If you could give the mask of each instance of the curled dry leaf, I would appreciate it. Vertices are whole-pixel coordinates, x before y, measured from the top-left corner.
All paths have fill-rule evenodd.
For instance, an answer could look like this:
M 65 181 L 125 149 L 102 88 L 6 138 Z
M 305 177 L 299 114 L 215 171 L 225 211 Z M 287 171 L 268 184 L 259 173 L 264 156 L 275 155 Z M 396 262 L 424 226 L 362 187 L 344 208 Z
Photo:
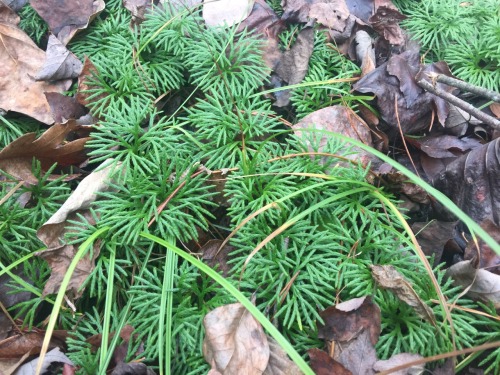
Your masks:
M 92 20 L 104 9 L 105 5 L 104 0 L 82 0 L 78 1 L 68 0 L 31 0 L 30 4 L 47 23 L 52 33 L 65 45 L 69 42 L 74 35 L 81 29 L 85 29 Z
M 75 226 L 69 221 L 81 221 L 79 214 L 92 224 L 93 218 L 89 211 L 90 206 L 97 198 L 97 193 L 110 190 L 108 181 L 116 166 L 111 165 L 94 172 L 83 179 L 71 195 L 55 214 L 36 232 L 38 237 L 48 248 L 36 254 L 47 261 L 51 269 L 51 275 L 44 288 L 43 295 L 54 293 L 58 291 L 65 274 L 78 249 L 77 245 L 66 245 L 65 235 L 70 231 L 69 226 Z M 99 244 L 96 240 L 91 256 L 87 255 L 82 258 L 76 268 L 71 278 L 68 288 L 75 296 L 79 296 L 81 286 L 93 269 L 95 260 L 99 254 Z
M 203 2 L 203 17 L 207 26 L 210 27 L 215 27 L 222 26 L 229 27 L 247 18 L 252 10 L 255 0 L 220 0 L 216 1 Z
M 492 273 L 484 269 L 476 269 L 473 265 L 473 261 L 467 260 L 455 264 L 446 270 L 446 275 L 454 280 L 454 282 L 467 290 L 467 295 L 474 299 L 482 301 L 486 303 L 492 302 L 496 309 L 500 309 L 500 276 Z
M 372 275 L 375 280 L 382 288 L 387 289 L 394 293 L 399 299 L 414 308 L 415 312 L 422 318 L 427 320 L 433 324 L 437 324 L 432 310 L 420 298 L 409 282 L 392 266 L 388 265 L 378 266 L 380 265 L 369 265 L 372 271 Z
M 368 145 L 372 145 L 371 133 L 367 125 L 361 121 L 357 115 L 349 108 L 338 105 L 323 108 L 308 115 L 299 122 L 293 126 L 294 131 L 297 136 L 304 139 L 310 139 L 316 135 L 311 132 L 302 131 L 302 129 L 311 129 L 324 130 L 329 132 L 338 133 L 356 140 Z M 353 148 L 354 154 L 346 156 L 347 158 L 359 162 L 363 165 L 367 165 L 371 158 L 369 154 L 361 149 Z M 321 138 L 319 143 L 320 147 L 320 152 L 329 139 L 328 133 L 321 134 Z M 325 162 L 332 158 L 325 157 Z
M 65 47 L 55 36 L 51 34 L 48 41 L 45 62 L 40 72 L 34 77 L 38 81 L 53 81 L 65 79 L 77 78 L 81 72 L 83 65 L 78 58 Z
M 7 111 L 14 111 L 22 113 L 46 124 L 50 124 L 54 122 L 50 112 L 50 108 L 44 96 L 44 92 L 63 92 L 69 88 L 71 81 L 66 80 L 55 83 L 36 82 L 34 76 L 42 67 L 45 56 L 45 52 L 37 47 L 35 43 L 23 31 L 13 24 L 4 20 L 13 21 L 8 17 L 0 21 L 0 65 L 2 74 L 0 76 L 0 108 Z
M 205 359 L 209 364 L 215 365 L 215 369 L 224 375 L 237 374 L 262 374 L 267 367 L 270 356 L 270 351 L 267 339 L 262 327 L 243 305 L 236 303 L 216 308 L 205 316 L 203 323 L 206 331 L 206 336 L 203 343 L 203 351 Z
M 35 133 L 28 133 L 20 137 L 12 142 L 0 151 L 0 169 L 20 180 L 33 184 L 39 182 L 32 172 L 32 159 L 35 158 L 41 162 L 42 170 L 46 170 L 56 162 L 61 166 L 77 165 L 84 161 L 87 157 L 84 151 L 84 146 L 88 138 L 84 138 L 65 143 L 65 140 L 69 133 L 75 130 L 78 126 L 72 120 L 66 124 L 58 124 L 54 125 L 47 130 L 37 139 Z M 59 178 L 60 176 L 53 175 L 48 178 L 52 179 Z M 70 179 L 75 177 L 71 175 Z

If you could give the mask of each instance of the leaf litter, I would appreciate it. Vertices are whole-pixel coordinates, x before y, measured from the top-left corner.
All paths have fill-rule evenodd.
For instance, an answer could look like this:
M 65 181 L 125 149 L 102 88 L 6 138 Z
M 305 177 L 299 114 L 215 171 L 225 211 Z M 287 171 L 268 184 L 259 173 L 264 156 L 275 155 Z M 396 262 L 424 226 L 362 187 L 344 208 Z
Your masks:
M 360 117 L 344 106 L 332 106 L 315 111 L 292 126 L 296 134 L 309 127 L 341 133 L 370 145 L 375 134 L 382 134 L 395 143 L 403 133 L 419 168 L 425 171 L 425 178 L 498 239 L 499 181 L 498 133 L 486 129 L 487 141 L 474 137 L 469 128 L 482 124 L 480 120 L 421 87 L 418 82 L 423 78 L 447 93 L 458 94 L 457 88 L 431 81 L 426 74 L 435 73 L 453 76 L 445 62 L 422 64 L 419 48 L 409 42 L 399 23 L 406 18 L 389 0 L 304 0 L 282 1 L 283 13 L 280 18 L 265 1 L 246 1 L 237 2 L 209 2 L 203 5 L 203 17 L 207 26 L 230 25 L 242 21 L 240 26 L 256 30 L 266 42 L 264 51 L 267 65 L 273 72 L 272 89 L 301 83 L 307 74 L 314 44 L 314 27 L 323 28 L 342 51 L 355 50 L 363 73 L 353 87 L 356 92 L 375 94 L 376 100 L 371 104 L 381 114 L 379 119 L 364 106 Z M 76 6 L 70 2 L 32 1 L 31 4 L 48 24 L 51 31 L 45 53 L 17 26 L 19 19 L 7 5 L 0 3 L 0 62 L 3 74 L 0 78 L 0 108 L 5 111 L 16 111 L 51 126 L 38 139 L 33 132 L 18 138 L 0 151 L 0 169 L 16 179 L 32 185 L 38 182 L 31 170 L 33 157 L 41 162 L 45 171 L 56 162 L 60 166 L 79 166 L 88 159 L 85 149 L 87 138 L 75 135 L 79 127 L 75 120 L 85 114 L 88 101 L 86 78 L 97 71 L 88 58 L 82 63 L 65 46 L 79 30 L 85 29 L 104 8 L 104 2 L 90 0 Z M 309 351 L 312 366 L 317 373 L 368 374 L 386 370 L 421 357 L 417 354 L 401 353 L 386 361 L 379 361 L 374 350 L 380 331 L 380 309 L 368 296 L 336 304 L 320 313 L 325 323 L 319 325 L 319 337 L 326 341 L 329 353 L 315 348 Z M 258 322 L 239 303 L 217 307 L 205 316 L 206 335 L 203 352 L 213 374 L 255 373 L 276 374 L 295 374 L 300 372 L 276 343 L 267 336 Z M 84 178 L 67 201 L 36 233 L 49 249 L 37 254 L 49 262 L 52 273 L 45 286 L 44 295 L 55 293 L 75 252 L 74 246 L 66 244 L 70 223 L 82 216 L 92 222 L 89 208 L 99 192 L 108 189 L 109 169 L 102 169 Z M 498 256 L 485 244 L 480 241 L 478 250 L 471 240 L 465 249 L 457 238 L 454 254 L 468 259 L 451 265 L 447 272 L 473 298 L 499 306 Z M 433 313 L 401 274 L 387 266 L 370 265 L 374 277 L 381 287 L 389 289 L 424 319 L 434 321 Z M 27 353 L 38 347 L 43 333 L 34 331 L 21 336 L 15 334 L 0 342 L 0 353 L 15 353 L 11 370 L 25 371 Z M 428 236 L 427 255 L 442 259 L 456 234 L 456 223 L 443 207 L 435 207 L 437 213 L 450 222 L 437 226 L 439 241 L 433 242 L 434 234 Z M 99 255 L 99 243 L 95 243 L 93 254 L 81 262 L 71 280 L 69 291 L 77 298 Z M 218 267 L 225 273 L 229 272 L 227 261 L 231 247 L 216 252 L 221 240 L 203 246 L 203 259 L 212 267 Z M 305 24 L 290 48 L 280 52 L 278 33 L 292 23 Z M 136 26 L 147 17 L 146 3 L 126 1 L 125 5 L 133 14 Z M 152 373 L 140 363 L 133 364 L 118 359 L 113 374 L 135 371 Z M 292 88 L 274 92 L 274 106 L 289 110 Z M 75 77 L 79 77 L 78 95 L 68 100 L 62 95 Z M 368 166 L 369 156 L 357 149 L 353 158 Z M 56 352 L 56 358 L 44 360 L 68 363 L 61 352 Z M 405 195 L 422 204 L 428 201 L 418 197 L 407 190 Z M 493 115 L 499 117 L 498 102 L 489 105 Z M 429 231 L 425 222 L 414 230 Z M 398 51 L 397 45 L 405 52 L 391 54 L 388 50 Z M 375 42 L 366 31 L 379 36 Z M 388 153 L 388 141 L 381 149 Z M 435 118 L 439 124 L 432 128 Z M 75 174 L 64 179 L 79 177 Z

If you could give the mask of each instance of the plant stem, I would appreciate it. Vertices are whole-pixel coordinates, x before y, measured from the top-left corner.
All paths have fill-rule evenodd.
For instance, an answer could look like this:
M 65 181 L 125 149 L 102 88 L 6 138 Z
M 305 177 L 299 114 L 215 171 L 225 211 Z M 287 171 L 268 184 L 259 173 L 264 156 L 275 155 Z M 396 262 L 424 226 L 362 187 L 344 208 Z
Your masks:
M 426 90 L 444 99 L 450 103 L 460 108 L 478 119 L 482 120 L 486 124 L 487 124 L 496 129 L 500 129 L 500 121 L 494 118 L 479 110 L 470 104 L 462 100 L 451 94 L 437 88 L 429 82 L 423 79 L 422 79 L 417 82 L 417 84 Z

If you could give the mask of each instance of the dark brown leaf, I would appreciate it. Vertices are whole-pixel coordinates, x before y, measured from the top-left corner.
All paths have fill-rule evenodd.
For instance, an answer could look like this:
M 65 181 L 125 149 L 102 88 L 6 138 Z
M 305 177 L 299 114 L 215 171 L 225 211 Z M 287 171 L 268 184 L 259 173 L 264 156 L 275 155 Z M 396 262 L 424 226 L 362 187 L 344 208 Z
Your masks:
M 89 103 L 86 99 L 93 94 L 86 91 L 97 88 L 89 84 L 95 77 L 98 73 L 98 70 L 88 57 L 85 57 L 83 67 L 81 73 L 78 78 L 78 87 L 76 97 L 77 102 L 84 106 L 88 106 Z M 103 94 L 91 100 L 96 101 L 101 99 L 106 96 Z
M 479 249 L 479 268 L 484 268 L 493 273 L 500 274 L 500 256 L 492 250 L 490 246 L 486 244 L 482 239 L 478 239 Z M 489 220 L 486 220 L 481 223 L 481 227 L 498 243 L 500 243 L 500 228 Z M 475 260 L 477 263 L 477 248 L 474 241 L 469 241 L 464 253 L 464 259 L 469 260 Z
M 429 223 L 425 222 L 417 222 L 412 224 L 412 229 L 416 236 L 418 242 L 426 256 L 430 256 L 434 255 L 434 259 L 435 265 L 441 263 L 441 260 L 444 249 L 447 242 L 454 237 L 454 229 L 457 223 L 458 222 L 445 222 L 434 220 Z
M 65 139 L 71 131 L 75 130 L 77 127 L 74 123 L 70 122 L 66 124 L 56 124 L 47 130 L 37 139 L 35 133 L 28 133 L 20 137 L 12 142 L 0 151 L 0 169 L 6 172 L 20 180 L 28 182 L 35 185 L 38 181 L 32 172 L 32 159 L 35 158 L 41 162 L 42 169 L 46 170 L 55 163 L 64 166 L 77 165 L 84 161 L 87 157 L 84 151 L 84 146 L 88 138 L 80 139 L 71 142 L 65 143 Z M 60 176 L 51 176 L 51 178 L 57 178 Z
M 348 370 L 343 366 L 332 358 L 325 352 L 316 348 L 314 348 L 307 351 L 310 358 L 310 365 L 316 375 L 352 375 L 352 372 Z
M 234 247 L 230 245 L 225 245 L 221 250 L 220 247 L 223 242 L 222 240 L 213 239 L 204 244 L 199 251 L 202 255 L 202 259 L 212 268 L 216 269 L 221 272 L 226 277 L 230 268 L 228 264 L 227 265 L 229 253 L 233 251 Z
M 267 367 L 270 355 L 269 347 L 266 336 L 261 326 L 242 304 L 237 303 L 218 307 L 206 315 L 203 322 L 206 331 L 206 335 L 203 345 L 203 351 L 206 362 L 215 364 L 217 371 L 224 375 L 237 374 L 262 374 Z
M 85 107 L 78 103 L 74 97 L 66 96 L 58 93 L 46 92 L 45 95 L 48 102 L 52 111 L 52 115 L 56 123 L 64 124 L 71 119 L 78 119 L 86 114 L 86 110 Z
M 376 31 L 386 40 L 393 45 L 402 45 L 406 42 L 402 31 L 398 23 L 407 18 L 397 10 L 397 8 L 389 2 L 389 4 L 378 6 L 374 15 L 369 18 L 369 22 Z
M 72 53 L 52 34 L 51 34 L 48 41 L 45 62 L 40 72 L 34 77 L 38 81 L 53 81 L 65 79 L 77 78 L 81 72 L 83 65 L 77 57 Z
M 476 148 L 447 165 L 446 169 L 437 176 L 432 182 L 435 187 L 446 195 L 458 206 L 473 219 L 479 223 L 485 220 L 491 220 L 495 225 L 500 225 L 500 183 L 500 138 Z M 438 207 L 439 213 L 446 218 L 454 218 L 442 207 Z
M 468 151 L 481 146 L 481 142 L 474 138 L 465 137 L 463 138 L 459 138 L 455 136 L 442 134 L 444 135 L 435 135 L 416 138 L 406 138 L 406 141 L 422 151 L 432 158 L 455 158 Z
M 76 32 L 87 27 L 89 22 L 104 9 L 104 1 L 100 0 L 83 0 L 79 1 L 67 0 L 31 0 L 30 4 L 47 23 L 52 33 L 65 45 L 69 42 Z

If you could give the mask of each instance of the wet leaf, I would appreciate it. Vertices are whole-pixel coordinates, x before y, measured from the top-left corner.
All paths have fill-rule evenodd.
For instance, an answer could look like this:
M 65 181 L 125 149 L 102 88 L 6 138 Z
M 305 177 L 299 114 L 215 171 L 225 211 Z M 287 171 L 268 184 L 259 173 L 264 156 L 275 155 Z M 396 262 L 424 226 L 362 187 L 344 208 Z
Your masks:
M 41 162 L 42 169 L 46 170 L 56 163 L 63 166 L 77 165 L 84 161 L 87 157 L 84 151 L 84 146 L 88 138 L 84 138 L 69 142 L 64 142 L 67 136 L 78 127 L 73 121 L 66 124 L 55 124 L 47 130 L 37 139 L 35 133 L 28 133 L 20 137 L 12 142 L 0 151 L 0 169 L 20 180 L 33 184 L 37 184 L 37 180 L 32 171 L 32 161 L 34 157 Z M 59 178 L 60 176 L 52 175 L 51 179 Z
M 30 4 L 35 9 L 42 19 L 46 21 L 52 33 L 53 33 L 65 46 L 80 29 L 85 29 L 92 20 L 104 9 L 105 5 L 103 0 L 82 0 L 77 2 L 70 0 L 31 0 Z
M 35 254 L 46 260 L 51 269 L 51 275 L 44 288 L 43 295 L 56 293 L 59 289 L 64 276 L 78 249 L 78 245 L 66 245 L 65 235 L 76 225 L 69 222 L 81 221 L 79 214 L 92 224 L 94 220 L 89 211 L 90 206 L 97 198 L 96 193 L 110 190 L 108 182 L 114 166 L 109 166 L 92 173 L 83 179 L 71 195 L 59 209 L 37 232 L 38 238 L 47 246 L 47 250 Z M 91 252 L 82 258 L 76 268 L 67 289 L 77 297 L 81 292 L 81 286 L 94 268 L 94 261 L 99 254 L 100 242 L 96 241 Z
M 83 65 L 78 58 L 65 47 L 52 33 L 49 37 L 46 54 L 46 58 L 43 66 L 41 70 L 34 78 L 38 81 L 53 81 L 65 79 L 77 78 L 81 72 Z
M 487 303 L 492 302 L 496 309 L 500 309 L 500 276 L 483 269 L 477 269 L 473 265 L 473 261 L 467 260 L 455 264 L 446 270 L 446 275 L 454 280 L 456 284 L 461 286 L 467 290 L 467 295 L 472 298 Z
M 318 330 L 318 337 L 335 343 L 334 359 L 355 375 L 374 374 L 372 367 L 377 359 L 374 347 L 378 340 L 380 333 L 380 324 L 381 320 L 379 307 L 373 302 L 370 297 L 362 297 L 350 300 L 328 308 L 320 313 L 320 315 L 324 321 L 324 325 L 319 325 Z
M 407 137 L 406 141 L 416 147 L 429 156 L 433 158 L 455 158 L 473 149 L 481 146 L 480 141 L 474 138 L 465 137 L 461 138 L 451 135 L 435 135 L 416 138 Z
M 500 194 L 496 193 L 500 190 L 500 138 L 479 147 L 475 148 L 467 154 L 460 157 L 446 166 L 445 170 L 440 173 L 432 182 L 433 186 L 445 194 L 458 206 L 473 219 L 479 223 L 485 220 L 489 220 L 500 226 Z M 441 207 L 437 210 L 442 216 L 446 218 L 450 217 L 445 208 Z
M 246 309 L 243 305 L 236 303 L 218 307 L 206 315 L 203 322 L 206 331 L 206 335 L 203 345 L 203 351 L 205 359 L 208 363 L 214 364 L 216 370 L 225 375 L 236 374 L 262 374 L 267 367 L 270 355 L 270 351 L 267 339 L 261 326 L 257 321 Z
M 252 10 L 255 0 L 217 0 L 219 1 L 205 2 L 203 5 L 203 17 L 207 26 L 212 27 L 222 26 L 229 27 L 247 18 Z
M 352 372 L 346 369 L 339 363 L 332 358 L 325 352 L 316 348 L 308 350 L 308 352 L 310 359 L 310 364 L 316 375 L 329 375 L 333 374 L 338 375 L 352 375 Z
M 387 360 L 381 360 L 377 361 L 374 365 L 374 370 L 379 372 L 384 371 L 390 370 L 392 368 L 414 361 L 424 358 L 421 355 L 409 353 L 400 353 L 393 356 Z M 424 364 L 410 367 L 409 368 L 393 372 L 391 373 L 394 375 L 407 375 L 420 374 L 424 372 Z
M 370 265 L 372 272 L 372 276 L 380 287 L 390 290 L 393 293 L 402 301 L 411 306 L 420 317 L 434 324 L 437 323 L 436 322 L 433 312 L 424 301 L 422 301 L 412 286 L 393 266 L 387 265 Z
M 54 83 L 36 82 L 34 77 L 42 67 L 45 56 L 45 52 L 38 48 L 34 42 L 23 31 L 13 24 L 0 21 L 0 64 L 2 71 L 0 78 L 0 109 L 19 112 L 50 125 L 54 122 L 50 112 L 50 108 L 44 96 L 44 92 L 63 92 L 69 88 L 71 81 L 67 80 Z
M 484 268 L 493 273 L 500 274 L 500 256 L 496 253 L 482 240 L 478 238 L 479 250 L 479 255 L 476 245 L 473 241 L 469 241 L 465 250 L 464 255 L 464 260 L 472 260 L 479 263 L 479 268 Z M 500 227 L 489 220 L 486 220 L 481 223 L 481 227 L 500 244 Z

